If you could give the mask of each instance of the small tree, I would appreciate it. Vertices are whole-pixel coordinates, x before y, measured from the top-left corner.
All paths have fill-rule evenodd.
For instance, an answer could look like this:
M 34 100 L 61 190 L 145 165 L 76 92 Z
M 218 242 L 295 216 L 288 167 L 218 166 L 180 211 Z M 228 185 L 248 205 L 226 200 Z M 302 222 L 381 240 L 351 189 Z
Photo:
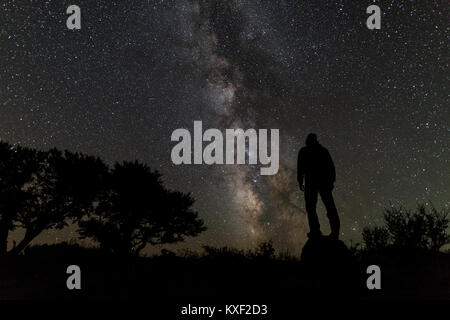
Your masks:
M 389 233 L 386 228 L 382 227 L 376 227 L 370 228 L 367 227 L 363 229 L 362 235 L 365 246 L 367 250 L 372 251 L 383 249 L 387 247 L 389 240 Z
M 62 152 L 53 149 L 47 152 L 33 152 L 33 158 L 34 168 L 31 179 L 22 188 L 27 196 L 20 209 L 16 213 L 14 219 L 16 226 L 25 229 L 25 234 L 22 240 L 9 253 L 16 254 L 20 252 L 37 236 L 46 229 L 60 229 L 66 226 L 71 221 L 80 217 L 90 211 L 102 186 L 108 170 L 106 165 L 98 158 L 83 155 L 66 151 Z
M 33 177 L 39 167 L 38 153 L 35 150 L 18 146 L 14 146 L 4 142 L 0 142 L 0 255 L 6 254 L 7 250 L 7 244 L 9 232 L 14 230 L 17 226 L 17 221 L 18 213 L 22 211 L 31 197 L 31 193 L 25 188 L 33 182 Z
M 82 238 L 91 238 L 97 241 L 103 249 L 125 255 L 134 254 L 138 255 L 148 244 L 161 244 L 182 241 L 188 236 L 195 236 L 205 230 L 202 220 L 198 218 L 198 214 L 192 208 L 194 200 L 189 194 L 168 190 L 163 187 L 160 174 L 156 171 L 151 171 L 149 167 L 138 162 L 125 162 L 121 164 L 116 164 L 110 174 L 107 188 L 100 198 L 98 204 L 88 218 L 79 221 L 79 232 Z
M 447 244 L 450 240 L 450 235 L 446 231 L 449 225 L 449 217 L 448 219 L 449 211 L 447 210 L 442 210 L 440 213 L 433 205 L 431 208 L 431 213 L 426 213 L 425 206 L 421 205 L 423 206 L 419 206 L 419 213 L 425 216 L 426 233 L 428 240 L 428 245 L 432 250 L 437 251 L 445 244 Z

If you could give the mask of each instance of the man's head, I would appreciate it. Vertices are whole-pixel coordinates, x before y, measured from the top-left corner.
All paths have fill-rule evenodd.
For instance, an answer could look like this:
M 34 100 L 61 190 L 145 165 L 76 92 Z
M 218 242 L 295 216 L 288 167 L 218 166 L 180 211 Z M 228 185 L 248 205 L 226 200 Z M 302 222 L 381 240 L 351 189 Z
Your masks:
M 318 144 L 317 135 L 313 133 L 312 133 L 308 134 L 308 135 L 306 139 L 306 142 L 305 142 L 307 146 L 311 146 L 317 144 Z

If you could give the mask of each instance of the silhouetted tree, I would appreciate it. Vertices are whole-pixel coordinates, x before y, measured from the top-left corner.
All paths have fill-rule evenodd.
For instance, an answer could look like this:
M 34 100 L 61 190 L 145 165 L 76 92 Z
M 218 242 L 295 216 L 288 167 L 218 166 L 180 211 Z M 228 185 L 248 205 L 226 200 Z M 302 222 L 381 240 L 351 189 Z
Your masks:
M 367 250 L 372 251 L 380 250 L 385 248 L 388 246 L 389 238 L 389 231 L 384 227 L 380 227 L 376 226 L 372 228 L 367 227 L 363 229 L 362 235 L 365 246 Z
M 11 249 L 11 254 L 19 253 L 38 235 L 43 231 L 49 229 L 62 229 L 75 220 L 79 219 L 93 209 L 94 204 L 108 174 L 108 168 L 101 159 L 67 151 L 61 152 L 56 148 L 44 153 L 39 151 L 39 169 L 33 174 L 34 180 L 26 187 L 30 195 L 24 207 L 17 215 L 18 226 L 25 228 L 25 235 L 15 248 Z
M 33 174 L 38 170 L 39 165 L 38 154 L 35 150 L 18 146 L 14 146 L 4 142 L 0 142 L 0 255 L 4 255 L 7 251 L 7 244 L 9 232 L 14 230 L 17 226 L 17 216 L 19 212 L 23 210 L 27 201 L 32 197 L 26 187 L 34 180 Z
M 364 228 L 363 233 L 363 239 L 367 250 L 377 250 L 382 249 L 388 246 L 393 246 L 403 248 L 415 248 L 428 249 L 438 251 L 440 247 L 447 243 L 450 239 L 447 229 L 449 225 L 448 210 L 443 209 L 439 212 L 433 205 L 428 209 L 423 205 L 419 205 L 416 211 L 414 212 L 403 207 L 393 207 L 386 209 L 384 215 L 385 227 Z
M 25 228 L 24 238 L 8 253 L 15 254 L 20 252 L 38 235 L 45 230 L 55 228 L 60 229 L 67 225 L 69 221 L 79 217 L 91 210 L 108 171 L 107 167 L 100 159 L 66 151 L 64 153 L 55 149 L 45 152 L 18 146 L 16 147 L 4 143 L 0 144 L 0 222 L 1 254 L 6 254 L 8 233 L 16 228 Z
M 163 187 L 160 174 L 156 171 L 152 171 L 147 165 L 137 162 L 125 162 L 121 164 L 116 164 L 110 174 L 107 190 L 101 195 L 98 204 L 88 218 L 79 221 L 79 232 L 82 238 L 91 238 L 97 241 L 103 249 L 119 254 L 139 254 L 147 244 L 157 244 L 172 243 L 184 240 L 186 236 L 195 236 L 206 229 L 198 215 L 192 208 L 194 200 L 189 194 L 168 190 Z
M 421 205 L 419 208 L 419 213 L 425 216 L 426 232 L 429 241 L 428 244 L 429 248 L 437 252 L 442 246 L 450 241 L 450 235 L 446 232 L 449 226 L 449 217 L 448 219 L 449 210 L 443 210 L 439 212 L 433 205 L 431 208 L 431 212 L 429 213 L 426 212 L 425 206 Z

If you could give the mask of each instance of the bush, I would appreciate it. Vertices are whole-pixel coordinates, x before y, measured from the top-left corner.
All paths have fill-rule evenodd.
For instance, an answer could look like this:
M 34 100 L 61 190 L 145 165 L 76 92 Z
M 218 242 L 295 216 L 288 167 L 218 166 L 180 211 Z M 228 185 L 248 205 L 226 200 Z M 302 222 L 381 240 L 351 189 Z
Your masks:
M 268 241 L 260 243 L 255 249 L 244 250 L 233 248 L 225 247 L 217 248 L 209 246 L 203 246 L 204 252 L 203 256 L 207 258 L 218 259 L 248 260 L 260 259 L 265 260 L 272 260 L 276 259 L 275 250 L 272 241 Z
M 371 228 L 367 228 L 369 227 L 364 228 L 362 234 L 363 240 L 365 244 L 366 249 L 370 251 L 374 251 L 386 248 L 388 245 L 389 237 L 389 233 L 386 228 L 375 226 L 377 227 Z
M 272 241 L 268 241 L 259 244 L 256 250 L 255 255 L 257 257 L 268 259 L 274 259 L 275 257 L 275 249 L 274 249 Z
M 401 248 L 416 249 L 416 248 L 437 251 L 450 240 L 447 230 L 449 224 L 448 211 L 444 209 L 439 212 L 436 208 L 432 206 L 428 209 L 423 205 L 419 205 L 415 212 L 408 210 L 401 206 L 386 209 L 383 216 L 385 223 L 385 227 L 364 228 L 362 235 L 366 249 L 370 251 L 376 250 L 380 250 L 389 246 L 393 246 Z

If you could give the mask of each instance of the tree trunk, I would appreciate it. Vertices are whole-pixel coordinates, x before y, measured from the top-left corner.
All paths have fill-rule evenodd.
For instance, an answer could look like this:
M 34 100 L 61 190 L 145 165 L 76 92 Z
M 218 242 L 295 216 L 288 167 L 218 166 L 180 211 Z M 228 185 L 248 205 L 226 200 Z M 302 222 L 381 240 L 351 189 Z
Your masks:
M 12 249 L 7 253 L 10 255 L 17 255 L 29 245 L 29 243 L 42 231 L 31 231 L 27 230 L 24 237 L 19 243 L 19 244 Z
M 0 256 L 5 255 L 7 251 L 7 247 L 8 239 L 9 228 L 0 224 Z
M 6 253 L 6 252 L 8 245 L 8 231 L 1 230 L 0 233 L 0 256 L 4 256 Z
M 135 254 L 138 256 L 139 256 L 141 251 L 146 247 L 147 243 L 146 241 L 142 241 L 136 248 L 135 250 Z

